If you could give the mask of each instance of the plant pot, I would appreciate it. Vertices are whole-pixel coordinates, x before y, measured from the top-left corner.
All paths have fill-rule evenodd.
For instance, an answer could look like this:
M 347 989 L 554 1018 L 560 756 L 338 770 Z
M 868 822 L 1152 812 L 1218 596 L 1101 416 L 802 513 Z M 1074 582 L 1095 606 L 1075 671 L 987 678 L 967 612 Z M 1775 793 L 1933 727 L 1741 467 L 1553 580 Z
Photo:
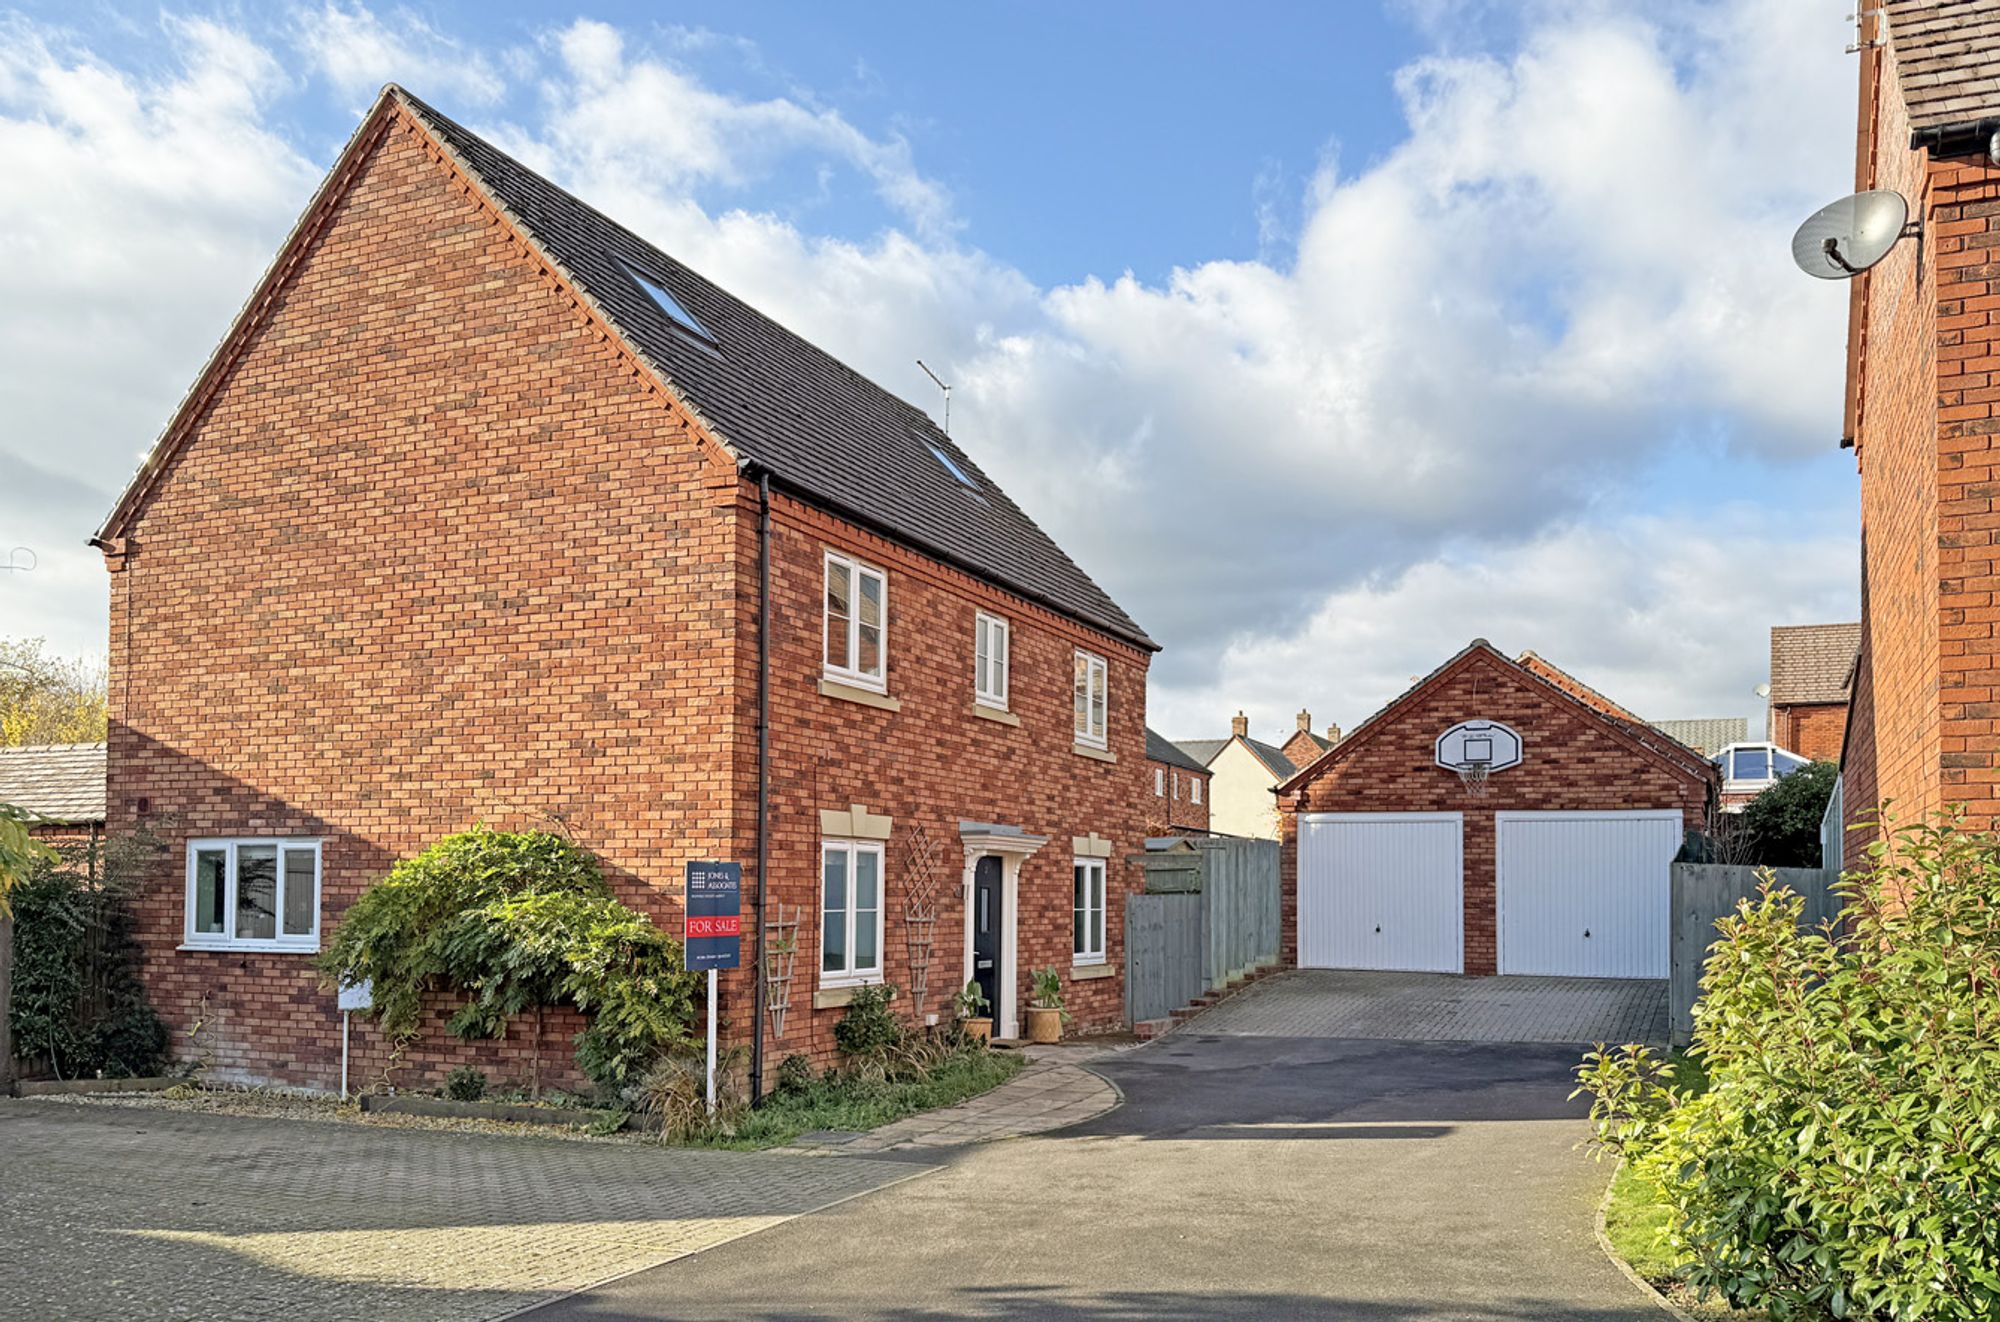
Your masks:
M 1062 1013 L 1060 1009 L 1031 1006 L 1027 1010 L 1027 1036 L 1029 1041 L 1040 1044 L 1057 1043 L 1062 1037 Z
M 990 1040 L 993 1023 L 991 1017 L 966 1018 L 962 1022 L 964 1031 L 968 1038 L 977 1042 L 986 1042 Z

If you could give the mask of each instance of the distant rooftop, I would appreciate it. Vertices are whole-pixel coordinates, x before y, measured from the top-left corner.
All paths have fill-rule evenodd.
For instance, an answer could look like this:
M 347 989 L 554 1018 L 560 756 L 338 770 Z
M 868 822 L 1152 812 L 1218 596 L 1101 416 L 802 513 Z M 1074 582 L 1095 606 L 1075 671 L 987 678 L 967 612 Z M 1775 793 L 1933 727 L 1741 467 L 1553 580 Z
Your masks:
M 26 810 L 52 822 L 68 824 L 103 822 L 106 815 L 106 744 L 91 744 L 0 747 L 0 801 Z
M 1656 721 L 1654 727 L 1681 743 L 1711 757 L 1730 745 L 1746 741 L 1748 737 L 1748 721 L 1746 717 L 1722 717 Z

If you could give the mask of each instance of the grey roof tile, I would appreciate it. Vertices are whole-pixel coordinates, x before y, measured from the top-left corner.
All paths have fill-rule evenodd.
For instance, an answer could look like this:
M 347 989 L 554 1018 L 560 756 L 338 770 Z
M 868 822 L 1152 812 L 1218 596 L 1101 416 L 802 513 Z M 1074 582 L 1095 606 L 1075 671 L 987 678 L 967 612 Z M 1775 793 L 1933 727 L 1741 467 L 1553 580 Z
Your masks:
M 1208 768 L 1205 763 L 1198 761 L 1187 752 L 1148 726 L 1145 731 L 1147 759 L 1172 765 L 1207 775 Z
M 1818 625 L 1776 626 L 1771 629 L 1770 701 L 1773 706 L 1845 702 L 1860 642 L 1859 622 Z
M 40 817 L 59 823 L 88 823 L 105 821 L 106 745 L 101 744 L 47 745 L 0 748 L 0 801 L 29 811 Z

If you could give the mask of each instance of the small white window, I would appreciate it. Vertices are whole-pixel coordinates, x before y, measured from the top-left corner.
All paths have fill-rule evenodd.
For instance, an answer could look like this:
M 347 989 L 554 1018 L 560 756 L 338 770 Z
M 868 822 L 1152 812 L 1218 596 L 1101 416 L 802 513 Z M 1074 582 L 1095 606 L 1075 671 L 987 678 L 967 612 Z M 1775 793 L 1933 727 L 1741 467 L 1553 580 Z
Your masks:
M 1164 797 L 1164 783 L 1165 773 L 1164 769 L 1155 767 L 1154 772 L 1154 792 L 1157 797 Z
M 1073 962 L 1077 964 L 1100 963 L 1105 962 L 1105 862 L 1101 859 L 1076 859 L 1074 865 L 1073 931 Z
M 1074 658 L 1074 730 L 1076 743 L 1103 749 L 1107 744 L 1107 712 L 1108 669 L 1106 661 L 1101 657 L 1078 650 Z
M 828 552 L 825 558 L 824 663 L 828 677 L 879 691 L 885 690 L 886 624 L 886 576 L 882 571 L 838 553 Z
M 828 985 L 880 982 L 882 974 L 883 916 L 883 846 L 874 842 L 830 840 L 822 842 L 821 984 Z
M 1172 796 L 1175 801 L 1179 801 L 1180 778 L 1178 772 L 1170 773 L 1172 784 Z
M 1005 619 L 979 612 L 976 616 L 975 633 L 975 701 L 982 705 L 1004 710 L 1008 706 L 1010 627 Z
M 1190 803 L 1197 805 L 1202 804 L 1202 778 L 1194 775 L 1190 780 Z
M 287 838 L 254 838 L 246 839 L 199 839 L 188 842 L 184 938 L 189 947 L 220 949 L 256 949 L 313 952 L 319 949 L 321 846 L 319 840 Z

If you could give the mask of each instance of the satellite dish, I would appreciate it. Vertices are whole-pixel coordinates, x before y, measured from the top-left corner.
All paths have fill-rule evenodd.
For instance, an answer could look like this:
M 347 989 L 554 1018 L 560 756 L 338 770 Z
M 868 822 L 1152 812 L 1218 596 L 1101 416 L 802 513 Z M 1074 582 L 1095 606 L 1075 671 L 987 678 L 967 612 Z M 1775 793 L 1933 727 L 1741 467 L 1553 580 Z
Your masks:
M 1872 190 L 1848 196 L 1817 211 L 1802 224 L 1792 240 L 1792 253 L 1796 264 L 1809 275 L 1828 280 L 1847 279 L 1879 263 L 1907 232 L 1908 205 L 1903 196 L 1894 190 Z

